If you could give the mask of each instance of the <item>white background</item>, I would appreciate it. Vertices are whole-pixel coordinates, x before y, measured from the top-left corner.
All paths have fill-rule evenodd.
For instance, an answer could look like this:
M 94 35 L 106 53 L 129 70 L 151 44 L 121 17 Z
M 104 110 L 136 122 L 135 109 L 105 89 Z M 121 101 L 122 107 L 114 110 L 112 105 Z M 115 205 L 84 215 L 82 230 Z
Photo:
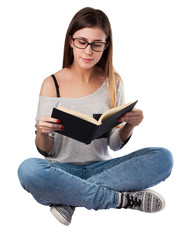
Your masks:
M 60 0 L 30 0 L 7 0 L 0 3 L 1 42 L 0 47 L 0 67 L 1 141 L 0 195 L 1 207 L 0 215 L 1 219 L 1 239 L 85 239 L 171 239 L 192 239 L 193 235 L 192 230 L 193 199 L 192 188 L 193 181 L 192 176 L 193 167 L 192 150 L 193 120 L 192 107 L 193 99 L 192 95 L 193 65 L 193 12 L 192 1 L 184 0 L 138 0 L 134 1 L 74 0 L 70 1 Z M 64 41 L 66 30 L 71 19 L 77 11 L 86 6 L 102 9 L 108 16 L 112 24 L 114 45 L 114 65 L 124 80 L 127 101 L 139 99 L 137 107 L 144 111 L 144 121 L 136 130 L 130 142 L 121 152 L 113 153 L 115 157 L 148 146 L 162 146 L 168 148 L 172 151 L 175 162 L 173 172 L 170 178 L 154 188 L 164 196 L 167 204 L 165 210 L 156 214 L 147 214 L 130 210 L 113 210 L 89 211 L 83 208 L 76 209 L 71 226 L 66 227 L 59 223 L 51 214 L 48 207 L 41 206 L 26 192 L 21 188 L 17 176 L 17 168 L 22 161 L 29 157 L 39 157 L 34 144 L 34 125 L 39 92 L 42 81 L 51 74 L 61 69 L 62 63 Z

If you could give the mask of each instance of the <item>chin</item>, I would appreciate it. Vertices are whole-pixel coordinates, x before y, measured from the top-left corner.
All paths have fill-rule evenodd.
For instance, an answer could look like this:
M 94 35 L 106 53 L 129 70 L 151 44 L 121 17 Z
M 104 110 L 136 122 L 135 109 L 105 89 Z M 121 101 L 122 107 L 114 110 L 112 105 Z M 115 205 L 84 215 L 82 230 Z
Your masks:
M 92 63 L 87 64 L 83 63 L 78 65 L 83 69 L 88 70 L 93 68 L 96 64 L 97 63 L 92 64 L 94 63 L 90 64 Z

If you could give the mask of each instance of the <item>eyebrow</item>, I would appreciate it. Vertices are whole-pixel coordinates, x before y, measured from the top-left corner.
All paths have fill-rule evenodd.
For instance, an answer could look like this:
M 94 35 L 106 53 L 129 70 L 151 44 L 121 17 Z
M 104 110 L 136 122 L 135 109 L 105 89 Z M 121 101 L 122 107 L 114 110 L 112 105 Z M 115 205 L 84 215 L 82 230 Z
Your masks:
M 104 41 L 100 39 L 96 39 L 92 41 L 94 42 L 98 41 L 102 42 Z M 88 39 L 80 36 L 77 38 L 80 38 L 84 40 L 88 41 Z

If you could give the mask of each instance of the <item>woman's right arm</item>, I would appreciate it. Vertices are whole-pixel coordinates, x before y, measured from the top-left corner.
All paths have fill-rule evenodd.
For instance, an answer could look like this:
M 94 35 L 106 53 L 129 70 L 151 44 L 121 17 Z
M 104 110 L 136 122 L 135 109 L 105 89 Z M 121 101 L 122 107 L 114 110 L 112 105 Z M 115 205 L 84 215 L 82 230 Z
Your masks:
M 57 130 L 63 130 L 64 128 L 64 126 L 58 123 L 61 122 L 57 119 L 53 118 L 49 116 L 41 116 L 36 126 L 37 128 L 37 132 L 35 141 L 37 148 L 43 152 L 47 152 L 46 153 L 50 152 L 53 146 L 53 142 L 49 134 Z M 45 79 L 42 85 L 40 93 L 40 96 L 49 97 L 55 97 L 55 89 L 53 81 L 51 77 L 49 77 Z
M 64 126 L 60 124 L 58 124 L 59 122 L 59 120 L 51 117 L 49 116 L 42 116 L 39 121 L 37 125 L 37 133 L 35 141 L 36 145 L 41 151 L 46 152 L 50 152 L 53 146 L 53 144 L 52 140 L 49 135 L 49 133 L 51 133 L 57 130 L 64 130 Z

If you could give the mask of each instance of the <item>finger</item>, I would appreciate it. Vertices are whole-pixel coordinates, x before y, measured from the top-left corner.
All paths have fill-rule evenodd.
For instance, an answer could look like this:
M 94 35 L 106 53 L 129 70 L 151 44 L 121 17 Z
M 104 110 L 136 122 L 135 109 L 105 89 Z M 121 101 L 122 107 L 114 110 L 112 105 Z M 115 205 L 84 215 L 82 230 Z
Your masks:
M 40 116 L 40 121 L 47 122 L 56 123 L 60 123 L 60 120 L 55 118 L 53 118 L 49 116 L 42 116 L 41 118 Z
M 135 125 L 135 126 L 139 125 L 142 121 L 144 119 L 138 118 L 133 118 L 123 117 L 125 118 L 121 118 L 120 120 L 127 123 L 131 125 Z
M 123 117 L 130 117 L 143 116 L 141 113 L 137 112 L 129 112 L 125 114 L 124 113 Z
M 132 111 L 128 112 L 122 116 L 138 116 L 143 115 L 143 112 L 141 110 L 137 109 L 133 109 Z
M 129 122 L 127 121 L 133 122 L 142 121 L 142 118 L 138 117 L 125 117 L 121 118 L 122 121 Z
M 42 133 L 46 134 L 51 133 L 57 131 L 63 131 L 65 128 L 65 126 L 61 125 L 62 126 L 57 126 L 57 128 L 51 128 L 44 126 L 40 126 L 39 129 L 41 132 Z
M 39 124 L 38 123 L 40 129 L 49 129 L 53 131 L 56 130 L 60 130 L 61 129 L 63 125 L 62 124 L 58 124 L 49 122 L 40 121 Z

